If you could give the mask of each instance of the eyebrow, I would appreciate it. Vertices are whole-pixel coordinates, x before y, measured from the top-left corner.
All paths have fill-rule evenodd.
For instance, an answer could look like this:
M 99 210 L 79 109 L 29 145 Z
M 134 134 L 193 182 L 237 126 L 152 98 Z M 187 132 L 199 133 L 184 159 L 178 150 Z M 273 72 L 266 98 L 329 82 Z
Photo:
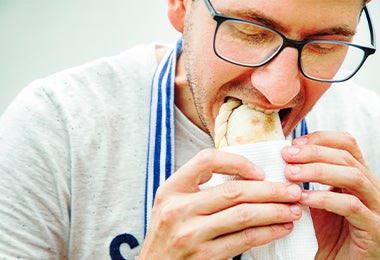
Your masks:
M 245 11 L 233 11 L 233 15 L 240 18 L 249 20 L 250 21 L 254 21 L 274 29 L 280 31 L 286 32 L 287 31 L 283 26 L 278 23 L 274 21 L 268 17 L 263 13 L 259 11 L 256 11 L 249 10 Z
M 261 24 L 269 27 L 280 32 L 285 33 L 290 31 L 283 26 L 267 16 L 263 12 L 257 11 L 248 10 L 246 11 L 232 11 L 232 15 L 239 18 L 257 22 Z M 336 25 L 336 26 L 318 31 L 314 32 L 307 37 L 324 36 L 328 36 L 339 35 L 347 37 L 352 37 L 355 35 L 356 31 L 352 29 L 347 25 Z
M 352 30 L 352 29 L 345 25 L 341 25 L 343 26 L 339 26 L 327 29 L 328 30 L 321 30 L 323 31 L 313 33 L 312 36 L 324 36 L 337 35 L 341 35 L 347 37 L 353 37 L 356 33 L 356 31 Z

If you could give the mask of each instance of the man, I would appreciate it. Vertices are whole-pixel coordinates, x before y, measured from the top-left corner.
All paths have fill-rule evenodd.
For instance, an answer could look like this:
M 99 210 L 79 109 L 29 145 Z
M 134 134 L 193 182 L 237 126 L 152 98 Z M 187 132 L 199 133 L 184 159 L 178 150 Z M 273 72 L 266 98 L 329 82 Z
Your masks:
M 2 117 L 0 123 L 1 219 L 0 250 L 2 258 L 41 259 L 132 259 L 139 254 L 139 259 L 225 259 L 235 257 L 249 249 L 288 235 L 292 232 L 294 222 L 301 218 L 300 205 L 310 206 L 319 247 L 316 259 L 346 258 L 375 259 L 380 256 L 380 234 L 378 226 L 380 213 L 379 155 L 380 99 L 371 92 L 354 86 L 331 86 L 332 82 L 343 81 L 351 77 L 374 48 L 351 45 L 359 17 L 370 20 L 362 10 L 365 3 L 361 0 L 329 1 L 306 1 L 302 0 L 270 1 L 169 0 L 169 17 L 174 27 L 184 35 L 172 53 L 162 46 L 138 46 L 118 56 L 105 59 L 37 81 L 23 91 Z M 293 130 L 321 97 L 320 101 L 306 119 L 311 133 L 293 140 L 293 145 L 282 150 L 282 155 L 287 164 L 285 175 L 290 181 L 328 185 L 331 189 L 303 191 L 295 184 L 265 182 L 263 171 L 243 157 L 213 149 L 214 123 L 220 107 L 228 97 L 234 97 L 266 110 L 280 110 L 284 135 L 291 136 Z M 233 181 L 201 191 L 198 186 L 209 180 L 214 172 L 240 176 L 245 181 Z M 344 55 L 350 56 L 356 51 L 362 54 L 357 62 L 344 60 Z

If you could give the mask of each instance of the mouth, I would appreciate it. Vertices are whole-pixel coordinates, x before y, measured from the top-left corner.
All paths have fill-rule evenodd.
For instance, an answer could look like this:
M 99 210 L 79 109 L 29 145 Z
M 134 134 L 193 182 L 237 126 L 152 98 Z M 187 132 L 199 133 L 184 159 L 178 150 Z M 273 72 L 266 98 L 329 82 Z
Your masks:
M 253 104 L 235 97 L 226 97 L 225 100 L 226 103 L 229 98 L 232 98 L 240 100 L 241 103 L 246 105 L 250 108 L 268 115 L 270 115 L 274 113 L 278 113 L 281 121 L 281 125 L 283 129 L 287 123 L 292 109 L 291 107 L 280 109 L 270 109 L 264 108 L 260 106 L 256 105 Z
M 281 122 L 281 123 L 283 130 L 288 120 L 290 114 L 292 110 L 292 108 L 283 108 L 285 109 L 280 109 L 279 111 L 279 115 Z

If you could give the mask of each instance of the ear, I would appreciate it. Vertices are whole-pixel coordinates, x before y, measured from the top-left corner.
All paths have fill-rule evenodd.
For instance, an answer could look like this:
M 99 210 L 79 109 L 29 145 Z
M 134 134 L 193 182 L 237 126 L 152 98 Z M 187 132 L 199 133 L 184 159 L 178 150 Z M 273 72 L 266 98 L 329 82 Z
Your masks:
M 168 16 L 171 23 L 175 29 L 181 33 L 183 32 L 185 16 L 186 14 L 187 0 L 168 0 Z

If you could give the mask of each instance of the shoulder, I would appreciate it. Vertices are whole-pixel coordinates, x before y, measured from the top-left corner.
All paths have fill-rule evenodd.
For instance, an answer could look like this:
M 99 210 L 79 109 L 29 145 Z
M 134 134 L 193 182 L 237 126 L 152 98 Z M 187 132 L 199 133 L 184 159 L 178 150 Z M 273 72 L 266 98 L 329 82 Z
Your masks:
M 79 136 L 95 130 L 104 131 L 106 127 L 117 129 L 121 126 L 144 124 L 149 115 L 149 106 L 151 79 L 157 65 L 156 52 L 156 43 L 148 45 L 139 45 L 129 49 L 115 56 L 102 58 L 77 67 L 67 69 L 44 78 L 38 79 L 34 81 L 22 90 L 0 118 L 0 132 L 7 136 L 13 136 L 20 135 L 24 136 L 33 131 L 43 138 L 48 132 L 52 135 L 59 133 L 66 133 L 66 138 L 70 135 Z M 27 133 L 22 129 L 31 129 Z
M 157 64 L 155 57 L 155 44 L 148 45 L 138 45 L 127 50 L 117 55 L 100 58 L 91 62 L 59 72 L 42 79 L 36 81 L 33 85 L 43 85 L 45 89 L 59 93 L 63 90 L 63 93 L 70 93 L 69 89 L 77 92 L 87 92 L 86 95 L 98 90 L 103 94 L 109 93 L 118 96 L 120 91 L 125 91 L 128 87 L 137 83 L 144 84 L 149 81 L 149 77 L 152 75 Z
M 333 85 L 317 103 L 309 114 L 308 117 L 313 121 L 317 120 L 318 125 L 335 124 L 339 123 L 344 125 L 344 122 L 365 121 L 372 119 L 380 120 L 380 95 L 369 89 L 349 82 L 347 85 Z
M 156 52 L 158 44 L 152 43 L 145 45 L 137 45 L 119 54 L 113 56 L 100 58 L 82 65 L 67 69 L 37 80 L 33 81 L 21 91 L 15 101 L 11 104 L 10 108 L 21 107 L 25 106 L 29 109 L 35 110 L 43 106 L 49 105 L 57 109 L 78 114 L 87 110 L 95 111 L 101 109 L 102 106 L 123 106 L 123 104 L 135 104 L 137 101 L 146 102 L 149 98 L 151 79 L 157 65 Z M 10 113 L 9 109 L 5 113 Z
M 359 107 L 363 108 L 374 103 L 378 103 L 380 99 L 379 94 L 368 88 L 356 84 L 351 82 L 347 82 L 349 83 L 333 84 L 331 87 L 316 105 L 317 109 L 327 105 L 332 105 L 340 107 L 347 109 L 346 105 L 349 104 L 353 105 L 355 107 Z

